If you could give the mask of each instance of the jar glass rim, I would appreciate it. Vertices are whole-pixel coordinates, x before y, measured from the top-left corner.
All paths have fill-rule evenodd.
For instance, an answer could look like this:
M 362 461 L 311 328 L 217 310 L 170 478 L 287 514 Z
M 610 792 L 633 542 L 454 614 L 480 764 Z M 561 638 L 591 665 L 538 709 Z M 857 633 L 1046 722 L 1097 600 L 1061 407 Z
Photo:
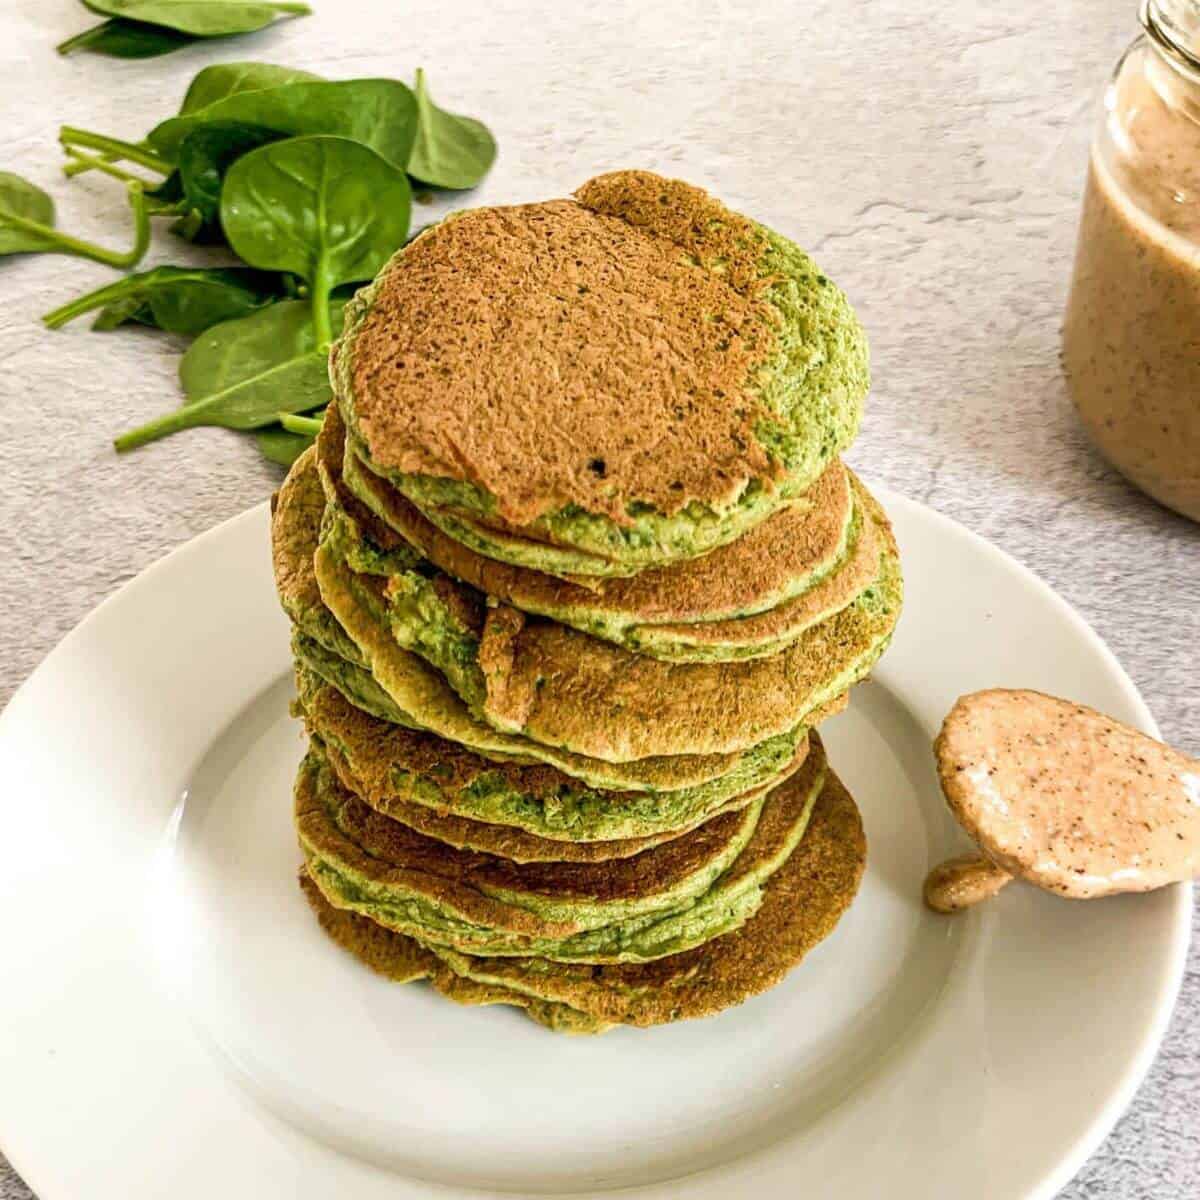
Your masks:
M 1139 20 L 1149 38 L 1159 52 L 1193 78 L 1200 78 L 1200 3 L 1195 0 L 1142 0 L 1139 10 Z

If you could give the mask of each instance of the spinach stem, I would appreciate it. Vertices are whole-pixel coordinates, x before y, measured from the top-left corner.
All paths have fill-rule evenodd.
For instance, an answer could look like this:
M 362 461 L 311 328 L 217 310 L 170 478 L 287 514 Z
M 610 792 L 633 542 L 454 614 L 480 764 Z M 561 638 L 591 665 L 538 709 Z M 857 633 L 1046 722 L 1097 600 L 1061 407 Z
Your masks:
M 312 320 L 317 348 L 327 354 L 333 341 L 330 309 L 330 298 L 332 287 L 328 263 L 323 253 L 318 262 L 311 285 Z
M 186 216 L 185 201 L 166 201 L 154 196 L 146 196 L 147 213 L 151 216 Z
M 115 166 L 111 159 L 88 154 L 68 146 L 67 152 L 71 159 L 64 165 L 64 173 L 69 177 L 83 170 L 96 169 L 113 178 L 126 182 L 146 183 L 146 181 L 133 174 Z
M 285 430 L 293 433 L 315 437 L 320 432 L 322 425 L 321 416 L 308 416 L 286 413 L 280 413 L 278 416 L 279 422 Z M 324 410 L 318 410 L 323 414 Z
M 142 146 L 74 127 L 64 126 L 60 129 L 59 141 L 68 152 L 74 147 L 82 147 L 111 153 L 114 158 L 128 160 L 164 175 L 169 175 L 173 169 L 171 164 Z
M 135 220 L 135 239 L 133 247 L 127 252 L 112 251 L 63 233 L 52 227 L 9 212 L 0 213 L 0 224 L 38 235 L 47 241 L 51 252 L 60 252 L 90 259 L 117 268 L 130 268 L 143 257 L 150 243 L 150 224 L 141 185 L 135 182 L 128 184 L 128 193 Z
M 103 307 L 113 300 L 120 299 L 129 289 L 129 281 L 126 277 L 112 284 L 102 287 L 59 307 L 44 315 L 41 320 L 49 329 L 57 329 L 82 315 Z
M 69 155 L 74 156 L 63 167 L 64 174 L 69 178 L 85 173 L 94 169 L 92 163 L 83 161 L 79 157 L 81 152 L 76 149 L 64 147 Z M 120 161 L 120 156 L 112 153 L 107 153 L 101 156 L 102 160 L 109 163 Z
M 114 439 L 114 446 L 117 452 L 125 452 L 137 448 L 155 440 L 192 427 L 202 422 L 197 420 L 193 409 L 184 405 Z

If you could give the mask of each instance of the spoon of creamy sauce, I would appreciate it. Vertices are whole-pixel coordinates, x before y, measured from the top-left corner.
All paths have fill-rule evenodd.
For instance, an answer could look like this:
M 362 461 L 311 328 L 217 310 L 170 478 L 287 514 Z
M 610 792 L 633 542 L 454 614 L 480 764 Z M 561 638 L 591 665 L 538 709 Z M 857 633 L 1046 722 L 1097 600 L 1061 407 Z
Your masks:
M 1033 691 L 994 689 L 961 697 L 947 717 L 934 746 L 941 785 L 952 813 L 978 846 L 981 853 L 953 859 L 935 868 L 925 881 L 924 902 L 935 911 L 952 914 L 991 897 L 1016 876 L 1067 898 L 1087 899 L 1123 892 L 1148 891 L 1200 874 L 1200 762 L 1090 708 Z

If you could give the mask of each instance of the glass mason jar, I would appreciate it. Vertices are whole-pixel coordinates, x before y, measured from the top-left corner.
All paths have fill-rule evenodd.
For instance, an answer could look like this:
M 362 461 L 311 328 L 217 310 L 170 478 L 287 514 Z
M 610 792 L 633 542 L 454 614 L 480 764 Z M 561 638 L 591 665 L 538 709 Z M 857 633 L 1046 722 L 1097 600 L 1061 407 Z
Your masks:
M 1200 0 L 1144 0 L 1140 13 L 1144 31 L 1123 56 L 1105 93 L 1102 119 L 1093 141 L 1073 277 L 1063 330 L 1063 358 L 1071 397 L 1092 440 L 1109 461 L 1137 486 L 1163 504 L 1200 522 Z

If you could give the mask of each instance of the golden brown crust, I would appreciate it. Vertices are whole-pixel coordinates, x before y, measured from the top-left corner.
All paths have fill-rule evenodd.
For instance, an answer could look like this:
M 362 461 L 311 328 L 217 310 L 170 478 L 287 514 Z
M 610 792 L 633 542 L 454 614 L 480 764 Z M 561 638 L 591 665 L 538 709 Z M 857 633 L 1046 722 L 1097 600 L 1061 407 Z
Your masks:
M 770 646 L 798 631 L 807 628 L 847 605 L 876 578 L 884 541 L 879 529 L 864 513 L 862 528 L 854 547 L 844 563 L 802 594 L 755 615 L 725 620 L 654 626 L 648 633 L 657 641 L 683 637 L 693 644 L 723 645 L 732 643 L 741 646 L 763 645 Z M 865 489 L 848 471 L 858 503 L 862 506 Z M 753 533 L 739 540 L 749 540 Z
M 597 862 L 629 857 L 679 836 L 688 830 L 674 830 L 653 836 L 586 842 L 545 838 L 516 827 L 483 822 L 424 804 L 404 800 L 393 794 L 364 796 L 362 785 L 355 775 L 347 759 L 331 746 L 325 745 L 326 755 L 340 783 L 378 811 L 432 838 L 458 848 L 474 850 L 519 862 L 560 861 Z M 766 791 L 765 787 L 735 800 L 720 811 L 734 811 Z
M 544 997 L 574 1007 L 608 1022 L 647 1026 L 666 1021 L 714 1015 L 774 986 L 832 931 L 856 893 L 865 864 L 866 842 L 857 806 L 833 773 L 815 807 L 805 837 L 786 864 L 766 884 L 763 903 L 757 914 L 739 929 L 682 954 L 643 964 L 619 964 L 582 970 L 574 966 L 545 977 Z M 500 984 L 527 983 L 521 960 L 490 959 L 486 973 Z
M 492 728 L 474 720 L 459 696 L 451 689 L 444 677 L 417 655 L 402 649 L 385 625 L 370 614 L 353 590 L 355 586 L 374 590 L 381 605 L 384 600 L 381 580 L 355 574 L 325 547 L 312 554 L 312 540 L 283 539 L 298 570 L 314 569 L 323 599 L 330 603 L 317 610 L 343 636 L 348 635 L 382 688 L 392 696 L 400 707 L 417 715 L 457 741 L 483 747 L 489 756 L 510 759 L 550 758 L 575 778 L 605 778 L 604 787 L 637 791 L 672 792 L 710 782 L 737 769 L 743 753 L 651 755 L 634 763 L 612 763 L 560 750 L 551 755 L 527 739 L 496 734 Z M 842 702 L 837 696 L 808 716 L 813 723 L 828 714 L 828 707 Z M 295 473 L 317 475 L 310 462 Z
M 484 710 L 490 724 L 499 729 L 522 731 L 546 744 L 564 746 L 606 761 L 626 762 L 663 754 L 738 752 L 811 720 L 811 708 L 831 698 L 821 694 L 833 678 L 870 651 L 878 636 L 849 607 L 804 632 L 797 641 L 773 657 L 726 663 L 672 663 L 645 657 L 545 619 L 529 618 L 508 607 L 487 610 L 478 659 L 488 687 Z
M 272 560 L 276 587 L 283 609 L 292 616 L 324 607 L 312 565 L 312 554 L 316 547 L 325 506 L 325 495 L 315 468 L 316 456 L 313 448 L 309 448 L 298 458 L 272 499 L 271 512 Z
M 774 986 L 832 931 L 856 893 L 865 864 L 866 844 L 860 817 L 852 798 L 832 771 L 813 810 L 805 836 L 786 864 L 767 881 L 762 907 L 741 928 L 688 951 L 644 964 L 587 965 L 547 964 L 543 960 L 491 958 L 466 960 L 492 984 L 510 990 L 512 1003 L 521 1003 L 522 988 L 606 1022 L 644 1026 L 716 1014 Z M 412 939 L 382 929 L 365 917 L 336 912 L 309 887 L 304 890 L 327 931 L 342 946 L 387 975 L 390 954 L 404 962 L 411 953 Z
M 554 809 L 564 794 L 581 788 L 579 781 L 548 765 L 492 761 L 456 743 L 379 720 L 352 705 L 334 688 L 322 684 L 306 698 L 306 719 L 311 733 L 325 741 L 327 755 L 343 785 L 381 813 L 456 845 L 472 846 L 521 861 L 596 861 L 626 857 L 685 832 L 696 824 L 695 820 L 666 836 L 588 843 L 569 843 L 459 817 L 443 810 L 441 824 L 428 815 L 432 809 L 411 799 L 424 781 L 432 781 L 447 805 L 490 780 Z M 718 811 L 741 809 L 768 788 L 777 786 L 803 764 L 810 748 L 806 737 L 792 762 L 766 784 L 726 802 Z M 645 793 L 612 791 L 604 797 L 614 811 L 644 801 Z M 842 696 L 821 714 L 822 718 L 845 706 Z M 345 757 L 336 749 L 344 746 Z
M 828 700 L 827 683 L 869 652 L 880 631 L 846 607 L 807 629 L 774 656 L 728 662 L 670 662 L 642 655 L 545 618 L 531 617 L 508 605 L 487 608 L 478 647 L 478 663 L 487 690 L 481 713 L 493 728 L 610 762 L 626 762 L 662 755 L 734 753 L 790 730 L 808 719 L 809 709 Z M 883 548 L 895 552 L 886 519 L 864 488 L 858 494 L 864 509 L 863 554 L 853 556 L 846 578 L 814 590 L 822 615 L 840 600 L 846 606 L 877 574 Z M 476 632 L 480 607 L 475 590 L 439 576 L 439 594 L 461 627 Z
M 616 170 L 592 178 L 574 192 L 579 204 L 601 216 L 616 218 L 633 228 L 656 238 L 664 238 L 707 267 L 719 269 L 720 276 L 737 294 L 753 296 L 769 287 L 775 281 L 761 277 L 759 259 L 764 236 L 750 219 L 733 211 L 699 187 L 642 170 Z
M 763 833 L 753 841 L 770 848 L 795 824 L 798 804 L 812 787 L 815 764 L 802 769 L 795 781 L 776 789 L 766 800 L 759 822 L 757 806 L 719 816 L 688 833 L 631 858 L 601 862 L 536 862 L 523 864 L 441 843 L 377 812 L 341 786 L 331 772 L 311 758 L 300 768 L 295 791 L 295 824 L 305 849 L 374 885 L 418 895 L 477 925 L 532 937 L 561 938 L 585 928 L 572 920 L 550 918 L 528 906 L 543 897 L 560 903 L 617 904 L 668 895 L 722 856 L 726 856 L 760 823 Z M 732 879 L 754 865 L 740 866 L 743 858 L 756 858 L 749 846 L 726 875 Z
M 754 377 L 775 349 L 779 318 L 756 294 L 761 237 L 751 221 L 729 211 L 699 188 L 640 172 L 621 172 L 581 187 L 579 199 L 463 212 L 414 240 L 385 270 L 369 312 L 335 353 L 351 357 L 338 371 L 351 379 L 354 424 L 382 469 L 467 481 L 493 495 L 498 515 L 521 526 L 570 505 L 629 524 L 628 505 L 639 500 L 671 516 L 695 500 L 718 507 L 733 502 L 751 479 L 774 480 L 780 472 L 753 434 L 767 410 L 753 392 Z
M 395 983 L 412 983 L 424 978 L 448 1000 L 474 1008 L 492 1004 L 510 1004 L 523 1009 L 530 1018 L 561 1033 L 603 1033 L 608 1026 L 561 1004 L 546 1003 L 493 984 L 479 983 L 454 973 L 438 957 L 412 938 L 392 932 L 354 913 L 334 907 L 324 897 L 306 870 L 300 868 L 300 887 L 324 931 L 341 947 L 348 950 L 363 964 Z
M 414 939 L 393 933 L 369 920 L 335 908 L 326 901 L 309 875 L 306 867 L 301 867 L 299 873 L 300 886 L 327 934 L 373 970 L 399 984 L 430 978 L 439 968 L 445 969 L 438 958 Z
M 464 1006 L 482 1006 L 503 1004 L 520 1007 L 534 1020 L 559 1032 L 598 1033 L 610 1027 L 564 1006 L 537 1000 L 496 985 L 483 984 L 456 974 L 415 940 L 388 930 L 349 911 L 336 909 L 328 903 L 303 867 L 299 874 L 300 886 L 325 933 L 337 944 L 351 953 L 373 971 L 395 982 L 404 983 L 426 980 L 444 997 Z
M 773 514 L 740 538 L 701 557 L 623 577 L 577 582 L 479 555 L 441 531 L 393 486 L 363 465 L 358 475 L 388 519 L 381 521 L 342 485 L 337 497 L 372 540 L 385 549 L 394 544 L 397 529 L 411 546 L 445 572 L 489 595 L 527 611 L 549 614 L 571 608 L 626 616 L 641 623 L 712 622 L 705 640 L 718 641 L 733 630 L 721 617 L 756 611 L 795 580 L 836 555 L 852 504 L 849 472 L 837 459 L 801 498 Z M 337 443 L 342 424 L 332 405 L 319 444 L 323 467 L 340 482 L 343 447 Z
M 354 592 L 355 585 L 376 591 L 379 604 L 384 602 L 382 583 L 367 576 L 356 576 L 328 548 L 321 546 L 312 559 L 322 596 L 338 623 L 359 648 L 377 682 L 404 709 L 423 714 L 436 713 L 440 730 L 454 730 L 457 741 L 496 746 L 498 742 L 510 740 L 488 753 L 496 756 L 546 759 L 549 755 L 530 739 L 497 733 L 494 727 L 475 720 L 464 703 L 439 672 L 414 653 L 402 649 L 389 629 L 369 613 Z M 556 760 L 581 778 L 596 778 L 601 762 L 611 787 L 629 786 L 634 790 L 669 792 L 713 781 L 736 769 L 744 752 L 724 753 L 655 754 L 632 763 L 615 763 L 559 749 L 554 751 Z

